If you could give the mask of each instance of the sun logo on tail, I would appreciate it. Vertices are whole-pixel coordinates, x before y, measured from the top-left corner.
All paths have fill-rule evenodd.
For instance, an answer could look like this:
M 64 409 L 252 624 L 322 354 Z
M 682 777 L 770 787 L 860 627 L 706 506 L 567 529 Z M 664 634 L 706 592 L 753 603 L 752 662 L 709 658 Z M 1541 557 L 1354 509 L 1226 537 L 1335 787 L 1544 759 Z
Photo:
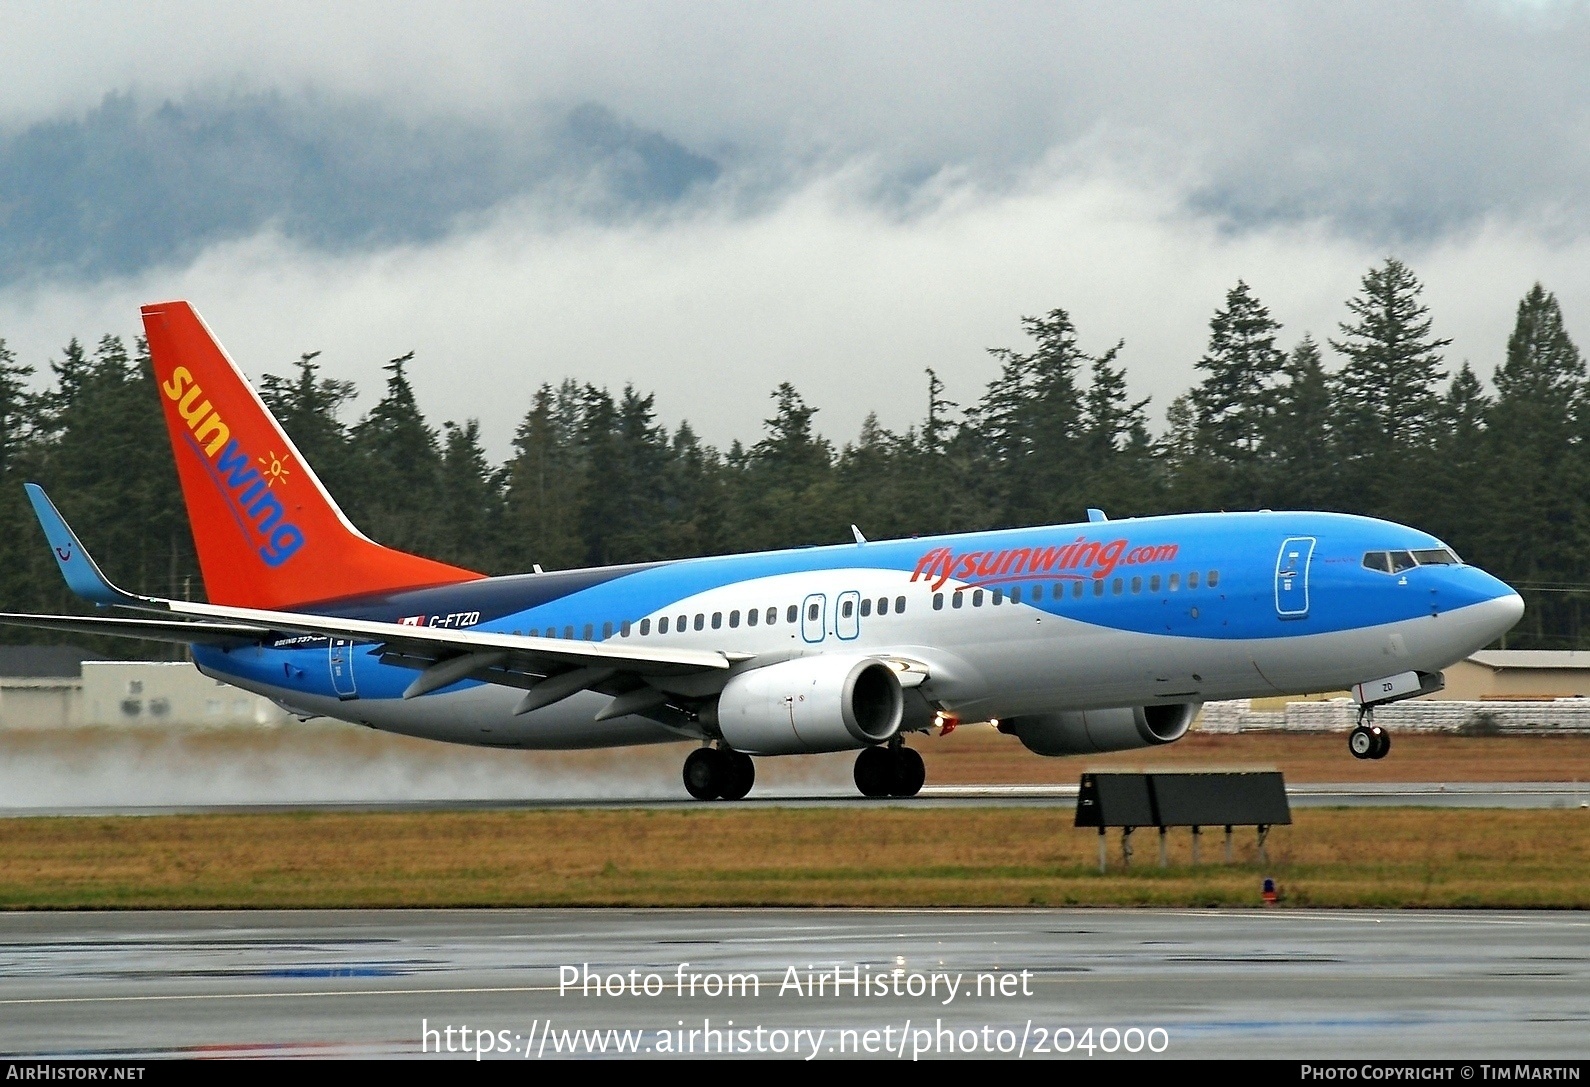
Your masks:
M 273 487 L 275 482 L 280 481 L 285 484 L 290 473 L 286 463 L 291 457 L 291 453 L 283 454 L 279 459 L 273 449 L 265 456 L 256 458 L 261 467 L 263 476 L 266 481 L 268 488 Z

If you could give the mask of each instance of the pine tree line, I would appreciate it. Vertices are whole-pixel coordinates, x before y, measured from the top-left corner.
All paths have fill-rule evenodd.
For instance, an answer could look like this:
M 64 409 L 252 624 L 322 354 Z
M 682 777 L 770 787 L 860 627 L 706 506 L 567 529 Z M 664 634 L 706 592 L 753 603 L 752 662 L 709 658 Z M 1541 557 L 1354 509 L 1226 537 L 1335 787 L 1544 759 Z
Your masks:
M 1466 361 L 1450 373 L 1418 280 L 1398 259 L 1369 269 L 1329 347 L 1337 362 L 1308 334 L 1292 343 L 1248 284 L 1238 281 L 1213 316 L 1196 386 L 1169 402 L 1165 433 L 1150 434 L 1146 401 L 1128 395 L 1123 340 L 1090 354 L 1066 310 L 1021 319 L 1023 346 L 992 350 L 999 374 L 974 404 L 956 405 L 929 369 L 923 422 L 895 433 L 868 416 L 857 439 L 836 448 L 814 425 L 816 412 L 788 382 L 774 390 L 759 440 L 721 450 L 702 442 L 687 422 L 670 431 L 656 419 L 653 396 L 568 380 L 536 389 L 505 465 L 490 463 L 473 420 L 434 427 L 424 416 L 405 373 L 413 354 L 390 360 L 384 396 L 359 420 L 346 420 L 354 384 L 322 376 L 316 352 L 300 357 L 292 374 L 262 379 L 262 395 L 354 522 L 380 542 L 495 574 L 845 541 L 851 522 L 877 538 L 1078 520 L 1094 505 L 1117 517 L 1203 509 L 1304 508 L 1366 513 L 1425 528 L 1523 591 L 1530 609 L 1508 645 L 1565 648 L 1580 645 L 1590 549 L 1590 381 L 1555 298 L 1537 283 L 1519 303 L 1515 328 L 1487 389 Z M 113 578 L 140 592 L 202 598 L 202 588 L 145 346 L 105 336 L 91 352 L 74 338 L 51 364 L 48 391 L 29 392 L 31 371 L 0 343 L 0 585 L 6 610 L 72 610 L 20 486 L 27 479 L 47 486 Z

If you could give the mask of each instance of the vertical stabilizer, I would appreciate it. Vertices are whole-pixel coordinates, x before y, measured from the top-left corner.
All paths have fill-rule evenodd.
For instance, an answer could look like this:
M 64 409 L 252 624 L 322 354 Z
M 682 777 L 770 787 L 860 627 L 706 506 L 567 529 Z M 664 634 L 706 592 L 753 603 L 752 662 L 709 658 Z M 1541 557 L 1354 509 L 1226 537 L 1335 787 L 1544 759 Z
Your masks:
M 350 596 L 467 581 L 483 575 L 375 544 L 350 523 L 249 384 L 187 301 L 174 301 L 144 306 L 141 313 L 207 593 L 212 603 L 264 608 L 279 608 Z

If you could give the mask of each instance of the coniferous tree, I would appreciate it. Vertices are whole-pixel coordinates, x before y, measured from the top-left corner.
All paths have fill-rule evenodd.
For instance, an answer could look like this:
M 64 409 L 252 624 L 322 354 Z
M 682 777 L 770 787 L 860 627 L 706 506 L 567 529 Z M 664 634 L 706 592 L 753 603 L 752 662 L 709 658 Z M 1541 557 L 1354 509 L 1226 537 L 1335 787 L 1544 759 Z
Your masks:
M 1275 408 L 1275 385 L 1287 358 L 1275 343 L 1280 326 L 1241 279 L 1227 294 L 1224 307 L 1211 317 L 1208 350 L 1195 366 L 1206 375 L 1190 393 L 1198 452 L 1213 472 L 1217 500 L 1223 507 L 1252 507 L 1263 505 L 1266 449 L 1264 445 Z
M 975 414 L 975 423 L 996 481 L 999 523 L 1016 524 L 1056 519 L 1063 511 L 1077 507 L 1073 462 L 1084 453 L 1083 406 L 1077 379 L 1082 367 L 1097 362 L 1079 349 L 1075 327 L 1067 312 L 1058 308 L 1041 317 L 1022 317 L 1021 325 L 1036 347 L 1029 354 L 1003 348 L 989 352 L 1001 363 L 1001 374 L 990 386 Z
M 1341 499 L 1331 428 L 1333 409 L 1331 384 L 1318 347 L 1312 338 L 1306 334 L 1287 358 L 1274 397 L 1274 410 L 1265 442 L 1273 465 L 1273 480 L 1265 503 L 1275 508 L 1308 509 L 1345 509 Z
M 1339 325 L 1344 338 L 1329 343 L 1348 360 L 1335 382 L 1337 448 L 1343 456 L 1344 474 L 1354 499 L 1396 519 L 1418 521 L 1421 512 L 1408 493 L 1428 464 L 1424 456 L 1440 415 L 1438 385 L 1443 378 L 1441 349 L 1452 341 L 1434 337 L 1428 308 L 1421 302 L 1422 286 L 1408 267 L 1394 257 L 1364 275 L 1360 294 L 1347 303 L 1354 320 Z
M 507 484 L 503 533 L 503 559 L 509 569 L 528 570 L 535 564 L 549 570 L 576 566 L 582 561 L 585 551 L 579 535 L 581 491 L 576 439 L 578 423 L 577 390 L 570 381 L 557 390 L 545 384 L 536 390 L 531 408 L 519 426 L 514 441 L 515 456 L 505 468 Z
M 441 503 L 440 486 L 441 456 L 436 432 L 424 419 L 404 369 L 414 356 L 411 351 L 382 367 L 389 373 L 385 395 L 352 430 L 349 444 L 357 485 L 354 520 L 382 544 L 429 555 L 437 553 L 442 533 L 436 523 Z
M 1080 496 L 1080 505 L 1102 507 L 1109 516 L 1132 516 L 1159 510 L 1163 495 L 1154 444 L 1148 434 L 1145 410 L 1151 398 L 1132 401 L 1128 395 L 1125 367 L 1113 365 L 1124 345 L 1123 340 L 1102 355 L 1092 358 L 1089 384 L 1083 396 L 1082 433 L 1086 488 Z
M 791 383 L 781 383 L 772 394 L 777 406 L 774 417 L 764 420 L 765 436 L 736 462 L 737 450 L 730 449 L 734 480 L 730 501 L 738 541 L 754 549 L 836 542 L 845 537 L 833 493 L 831 443 L 816 432 L 812 420 L 818 409 L 808 405 Z
M 1495 373 L 1496 400 L 1488 414 L 1486 461 L 1489 467 L 1486 493 L 1496 496 L 1496 505 L 1475 529 L 1480 549 L 1475 558 L 1522 581 L 1527 604 L 1525 625 L 1512 642 L 1527 633 L 1542 648 L 1553 645 L 1553 635 L 1576 643 L 1584 597 L 1578 587 L 1590 582 L 1590 513 L 1586 506 L 1587 391 L 1585 362 L 1567 332 L 1558 300 L 1537 282 L 1520 302 L 1504 360 Z
M 437 557 L 465 568 L 485 572 L 516 572 L 498 568 L 500 547 L 497 537 L 501 519 L 500 477 L 490 467 L 480 441 L 478 420 L 470 419 L 461 427 L 450 421 L 444 422 L 440 478 L 441 518 L 438 528 L 441 533 Z

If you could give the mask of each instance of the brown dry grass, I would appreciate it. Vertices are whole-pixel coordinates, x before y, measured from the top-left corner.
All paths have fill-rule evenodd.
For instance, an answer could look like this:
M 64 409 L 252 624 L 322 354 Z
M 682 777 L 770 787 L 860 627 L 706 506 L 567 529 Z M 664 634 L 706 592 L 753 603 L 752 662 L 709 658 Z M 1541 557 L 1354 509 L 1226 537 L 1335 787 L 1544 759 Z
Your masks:
M 1252 830 L 1239 832 L 1239 865 L 1208 863 L 1220 853 L 1219 835 L 1205 835 L 1203 866 L 1189 867 L 1187 832 L 1171 834 L 1173 868 L 1157 869 L 1155 835 L 1139 831 L 1137 862 L 1130 873 L 1119 870 L 1118 837 L 1110 836 L 1112 873 L 1096 872 L 1097 834 L 1071 828 L 1069 814 L 1042 808 L 921 808 L 881 807 L 839 809 L 609 810 L 355 814 L 339 813 L 0 820 L 0 904 L 9 908 L 529 906 L 800 906 L 1253 905 L 1261 875 L 1276 876 L 1290 905 L 1590 908 L 1590 812 L 1571 810 L 1502 811 L 1381 809 L 1299 811 L 1294 826 L 1273 831 L 1267 867 L 1255 866 Z

